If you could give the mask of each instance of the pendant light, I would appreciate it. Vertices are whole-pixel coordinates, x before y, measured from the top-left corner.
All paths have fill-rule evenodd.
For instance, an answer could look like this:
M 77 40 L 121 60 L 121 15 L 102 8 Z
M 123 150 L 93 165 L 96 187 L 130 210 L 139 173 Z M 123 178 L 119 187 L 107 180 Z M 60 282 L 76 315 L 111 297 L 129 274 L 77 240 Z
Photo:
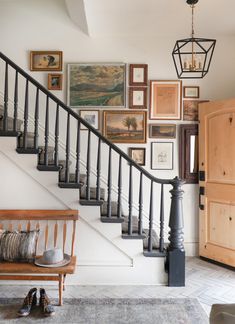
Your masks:
M 199 0 L 186 0 L 187 4 L 191 7 L 192 15 L 192 25 L 191 38 L 177 40 L 174 47 L 172 54 L 173 59 L 177 74 L 179 79 L 189 79 L 202 78 L 208 73 L 214 50 L 216 42 L 216 39 L 200 38 L 196 38 L 194 31 L 194 13 L 195 5 Z

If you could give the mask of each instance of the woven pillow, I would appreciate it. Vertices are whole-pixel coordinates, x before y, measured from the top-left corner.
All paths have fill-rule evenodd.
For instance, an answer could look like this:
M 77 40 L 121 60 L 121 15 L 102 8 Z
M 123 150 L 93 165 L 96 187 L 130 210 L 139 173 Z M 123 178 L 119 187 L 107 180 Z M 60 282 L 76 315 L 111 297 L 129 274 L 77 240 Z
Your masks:
M 30 232 L 22 231 L 20 232 L 16 231 L 12 232 L 6 231 L 0 232 L 0 261 L 17 262 L 30 262 L 28 263 L 34 262 L 36 254 L 36 247 L 39 231 L 35 230 L 36 231 L 28 231 Z

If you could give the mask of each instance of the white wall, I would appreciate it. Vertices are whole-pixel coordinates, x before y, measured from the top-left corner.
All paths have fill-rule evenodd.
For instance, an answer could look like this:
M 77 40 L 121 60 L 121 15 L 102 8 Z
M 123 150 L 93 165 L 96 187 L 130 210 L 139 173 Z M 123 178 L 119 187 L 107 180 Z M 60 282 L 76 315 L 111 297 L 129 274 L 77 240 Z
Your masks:
M 1 51 L 26 70 L 29 70 L 29 50 L 62 50 L 64 54 L 64 91 L 54 93 L 62 99 L 66 101 L 66 63 L 73 62 L 115 62 L 138 63 L 147 63 L 149 67 L 149 79 L 172 80 L 177 79 L 171 56 L 171 52 L 175 41 L 173 37 L 164 38 L 164 33 L 161 38 L 155 38 L 147 34 L 143 37 L 122 37 L 90 38 L 82 33 L 78 29 L 69 18 L 63 0 L 43 0 L 39 1 L 25 0 L 17 1 L 0 2 L 0 29 Z M 219 37 L 218 40 L 210 72 L 202 81 L 184 81 L 185 85 L 195 84 L 200 86 L 201 98 L 210 100 L 234 97 L 235 83 L 235 46 L 234 37 Z M 184 207 L 185 229 L 185 241 L 189 252 L 195 248 L 194 242 L 198 242 L 198 212 L 197 208 L 198 200 L 197 185 L 185 185 Z M 149 138 L 145 148 L 147 156 L 146 168 L 159 178 L 171 178 L 178 174 L 178 141 L 175 139 L 174 166 L 174 171 L 150 171 L 150 142 Z M 31 72 L 34 77 L 45 85 L 47 84 L 47 73 Z M 125 152 L 130 145 L 123 145 L 119 145 Z M 183 122 L 175 122 L 178 124 Z

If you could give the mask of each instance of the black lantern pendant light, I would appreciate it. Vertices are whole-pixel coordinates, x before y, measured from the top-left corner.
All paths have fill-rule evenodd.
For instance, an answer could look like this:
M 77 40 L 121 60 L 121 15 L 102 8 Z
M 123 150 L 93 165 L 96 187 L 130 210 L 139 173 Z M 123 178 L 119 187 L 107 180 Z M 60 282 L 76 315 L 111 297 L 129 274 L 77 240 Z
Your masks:
M 214 50 L 216 42 L 217 41 L 213 39 L 201 38 L 194 38 L 194 11 L 195 5 L 199 0 L 186 0 L 187 4 L 189 4 L 192 10 L 192 29 L 191 38 L 177 40 L 174 47 L 172 54 L 178 78 L 183 79 L 187 79 L 202 78 L 208 73 Z

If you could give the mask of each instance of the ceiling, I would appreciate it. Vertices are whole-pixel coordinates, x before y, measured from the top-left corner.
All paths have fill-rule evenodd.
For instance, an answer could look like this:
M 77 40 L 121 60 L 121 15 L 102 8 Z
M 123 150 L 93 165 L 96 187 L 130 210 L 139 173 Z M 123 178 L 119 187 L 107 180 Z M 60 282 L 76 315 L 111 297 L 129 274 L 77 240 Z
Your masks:
M 122 36 L 161 37 L 172 36 L 180 38 L 188 37 L 190 33 L 191 23 L 191 11 L 185 0 L 65 0 L 70 15 L 74 22 L 79 26 L 82 31 L 91 36 L 99 37 L 112 36 Z M 234 17 L 235 7 L 235 0 L 199 0 L 195 12 L 195 28 L 196 36 L 201 37 L 215 37 L 221 35 L 235 35 L 235 21 Z

